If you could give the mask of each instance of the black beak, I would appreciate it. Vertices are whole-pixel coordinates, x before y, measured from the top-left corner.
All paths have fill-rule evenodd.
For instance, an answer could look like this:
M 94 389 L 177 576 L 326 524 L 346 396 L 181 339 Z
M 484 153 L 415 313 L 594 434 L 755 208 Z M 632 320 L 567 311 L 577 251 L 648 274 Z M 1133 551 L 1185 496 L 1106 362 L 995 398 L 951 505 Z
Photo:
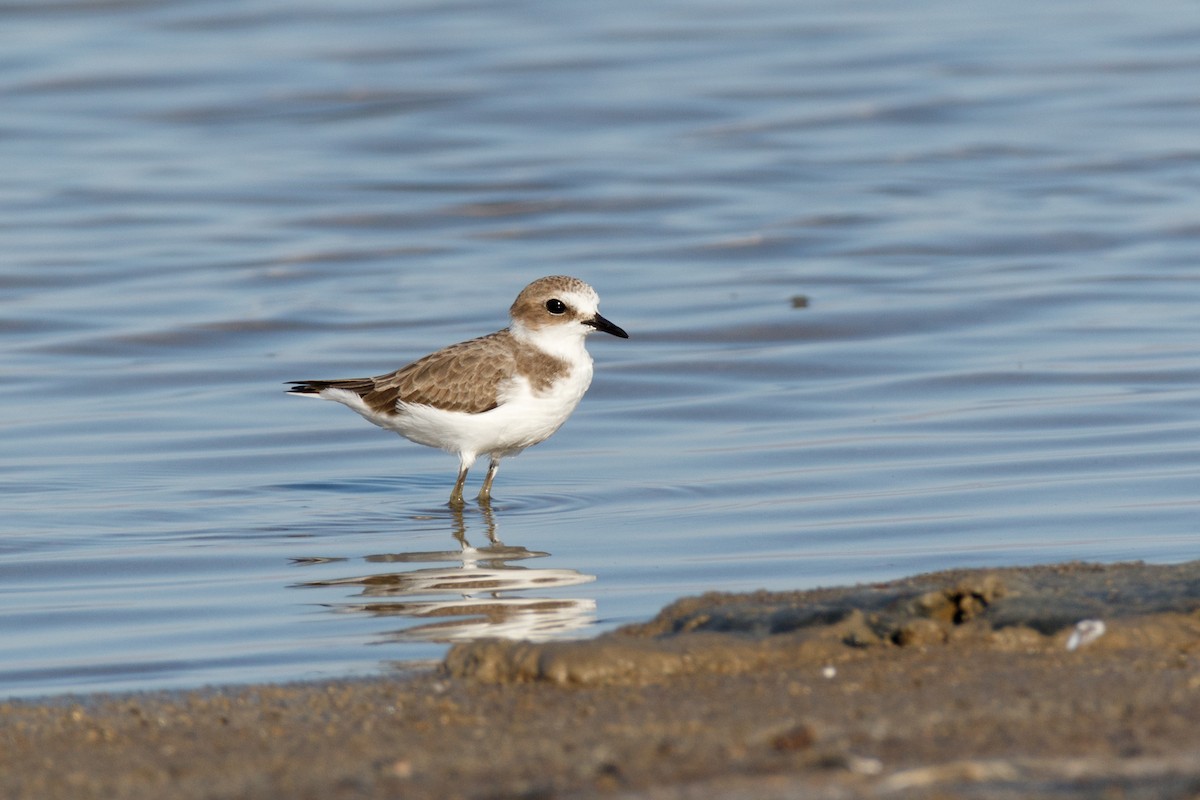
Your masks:
M 607 333 L 625 339 L 629 338 L 628 334 L 621 328 L 597 313 L 591 320 L 583 320 L 583 324 L 588 325 L 599 331 Z

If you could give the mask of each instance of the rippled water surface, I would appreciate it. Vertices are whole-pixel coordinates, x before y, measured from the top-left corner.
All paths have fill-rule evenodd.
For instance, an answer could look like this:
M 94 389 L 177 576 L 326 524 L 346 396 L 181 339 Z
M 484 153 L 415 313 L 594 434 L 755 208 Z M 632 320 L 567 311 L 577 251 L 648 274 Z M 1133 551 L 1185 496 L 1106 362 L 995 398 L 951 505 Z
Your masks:
M 1200 10 L 1186 2 L 969 5 L 948 2 L 516 3 L 0 2 L 0 371 L 0 697 L 361 675 L 440 656 L 447 642 L 479 636 L 584 637 L 646 616 L 681 594 L 871 581 L 948 567 L 1024 564 L 1068 559 L 1178 561 L 1198 556 L 1200 524 Z M 503 327 L 509 302 L 528 280 L 554 272 L 579 275 L 600 290 L 603 311 L 632 338 L 591 337 L 597 378 L 577 413 L 553 439 L 503 464 L 492 509 L 448 510 L 455 459 L 379 431 L 340 406 L 285 397 L 283 380 L 380 374 L 443 345 Z

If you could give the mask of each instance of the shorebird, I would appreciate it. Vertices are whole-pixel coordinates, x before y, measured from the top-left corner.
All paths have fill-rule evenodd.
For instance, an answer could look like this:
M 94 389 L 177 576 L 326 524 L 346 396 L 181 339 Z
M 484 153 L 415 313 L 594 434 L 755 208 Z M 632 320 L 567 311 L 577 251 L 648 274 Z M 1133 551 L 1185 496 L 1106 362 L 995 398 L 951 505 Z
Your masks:
M 628 333 L 598 313 L 598 293 L 584 281 L 564 275 L 538 278 L 523 289 L 510 308 L 511 325 L 494 333 L 448 346 L 395 371 L 377 377 L 289 382 L 289 393 L 341 402 L 373 423 L 417 443 L 458 455 L 458 475 L 448 504 L 462 508 L 465 478 L 478 457 L 486 455 L 490 463 L 477 500 L 488 505 L 500 460 L 546 440 L 568 419 L 589 387 L 593 373 L 593 362 L 585 347 L 585 336 L 597 330 L 625 339 Z

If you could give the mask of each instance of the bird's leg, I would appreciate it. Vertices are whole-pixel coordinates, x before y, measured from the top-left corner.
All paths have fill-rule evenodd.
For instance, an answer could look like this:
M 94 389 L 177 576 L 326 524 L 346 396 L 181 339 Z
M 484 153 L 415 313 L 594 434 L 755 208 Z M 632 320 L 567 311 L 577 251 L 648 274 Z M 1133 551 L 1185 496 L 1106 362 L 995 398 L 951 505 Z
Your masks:
M 463 464 L 460 468 L 455 486 L 452 491 L 449 501 L 449 505 L 453 508 L 462 508 L 464 505 L 463 490 L 469 467 L 469 465 Z
M 493 457 L 490 462 L 478 499 L 480 503 L 490 504 L 491 498 L 491 487 L 499 465 L 499 459 Z

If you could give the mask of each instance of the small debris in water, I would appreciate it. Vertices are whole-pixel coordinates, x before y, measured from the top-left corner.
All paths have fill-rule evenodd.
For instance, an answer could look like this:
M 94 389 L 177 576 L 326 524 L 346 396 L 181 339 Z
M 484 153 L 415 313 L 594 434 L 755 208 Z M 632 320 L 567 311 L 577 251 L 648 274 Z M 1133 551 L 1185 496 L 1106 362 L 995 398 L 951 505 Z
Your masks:
M 791 297 L 791 307 L 797 309 L 809 307 L 809 298 L 805 295 L 795 295 Z

